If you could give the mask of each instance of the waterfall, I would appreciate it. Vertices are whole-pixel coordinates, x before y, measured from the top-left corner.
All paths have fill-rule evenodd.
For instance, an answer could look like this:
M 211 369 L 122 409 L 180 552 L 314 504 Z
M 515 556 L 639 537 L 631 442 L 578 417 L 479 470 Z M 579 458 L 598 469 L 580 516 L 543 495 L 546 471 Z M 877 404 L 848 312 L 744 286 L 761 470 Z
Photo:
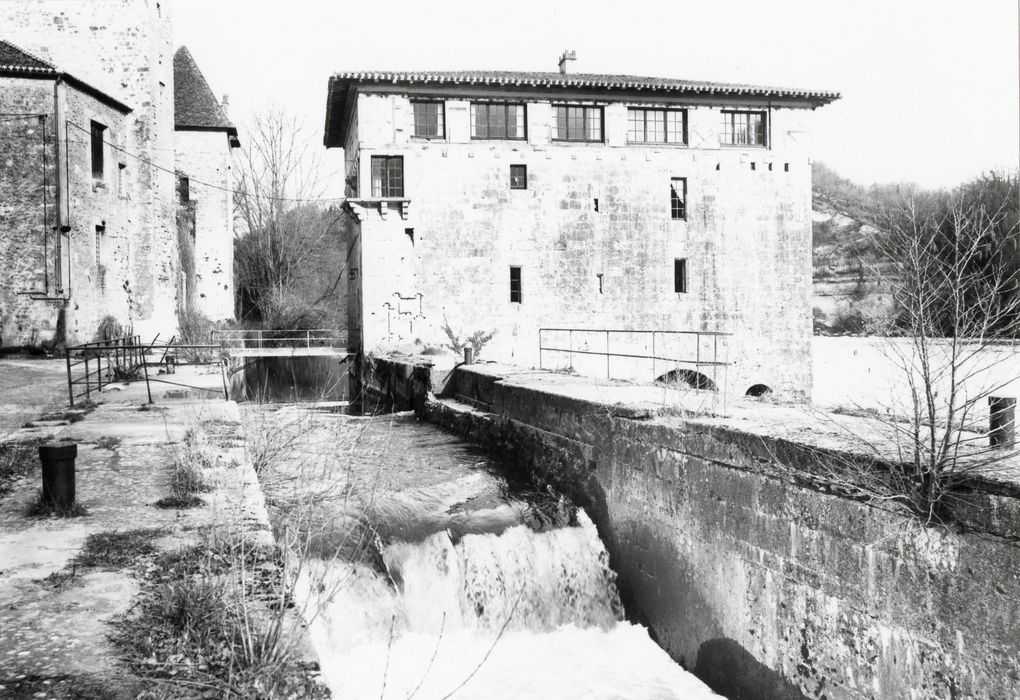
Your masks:
M 608 556 L 592 521 L 579 510 L 576 525 L 537 532 L 521 524 L 497 534 L 467 534 L 456 541 L 444 530 L 415 543 L 393 542 L 381 549 L 386 574 L 362 565 L 323 564 L 309 576 L 308 589 L 320 592 L 319 612 L 311 627 L 326 678 L 337 698 L 442 698 L 459 687 L 457 698 L 561 698 L 695 699 L 715 697 L 703 684 L 678 666 L 649 638 L 646 629 L 625 622 Z

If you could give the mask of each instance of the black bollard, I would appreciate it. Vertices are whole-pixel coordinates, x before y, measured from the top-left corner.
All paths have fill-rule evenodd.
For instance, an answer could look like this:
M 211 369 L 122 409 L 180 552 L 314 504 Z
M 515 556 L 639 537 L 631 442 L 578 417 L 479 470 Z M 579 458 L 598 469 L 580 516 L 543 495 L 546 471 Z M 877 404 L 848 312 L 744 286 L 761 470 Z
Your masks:
M 75 504 L 75 462 L 77 454 L 77 443 L 49 443 L 39 446 L 39 455 L 42 466 L 43 481 L 42 494 L 43 503 L 62 509 L 69 509 Z
M 1009 397 L 989 397 L 990 425 L 989 438 L 991 447 L 1010 449 L 1015 446 L 1015 412 L 1017 399 Z

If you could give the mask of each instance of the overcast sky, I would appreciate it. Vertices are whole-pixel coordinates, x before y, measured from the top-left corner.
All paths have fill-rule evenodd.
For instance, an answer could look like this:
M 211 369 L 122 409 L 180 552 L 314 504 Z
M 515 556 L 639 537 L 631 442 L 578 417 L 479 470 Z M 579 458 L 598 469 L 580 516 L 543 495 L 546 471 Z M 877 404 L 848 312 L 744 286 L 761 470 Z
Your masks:
M 489 69 L 554 70 L 562 49 L 576 49 L 578 58 L 569 70 L 832 89 L 842 92 L 843 100 L 815 112 L 814 157 L 859 182 L 915 181 L 925 186 L 952 186 L 990 168 L 1016 170 L 1020 156 L 1020 93 L 1017 0 L 684 0 L 631 2 L 592 0 L 519 0 L 512 2 L 385 0 L 372 3 L 344 0 L 174 0 L 176 43 L 188 45 L 215 92 L 231 94 L 231 116 L 241 127 L 250 113 L 274 102 L 304 116 L 321 144 L 327 76 L 338 70 L 379 69 Z

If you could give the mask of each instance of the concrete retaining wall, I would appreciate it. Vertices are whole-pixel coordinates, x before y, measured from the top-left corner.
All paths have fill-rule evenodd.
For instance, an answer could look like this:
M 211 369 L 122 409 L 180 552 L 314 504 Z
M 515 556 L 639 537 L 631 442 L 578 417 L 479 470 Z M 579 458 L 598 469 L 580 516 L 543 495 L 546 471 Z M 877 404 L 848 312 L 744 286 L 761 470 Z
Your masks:
M 958 517 L 983 531 L 964 533 L 922 526 L 889 511 L 792 480 L 779 463 L 811 473 L 820 461 L 841 457 L 815 447 L 710 420 L 658 416 L 642 408 L 601 404 L 572 397 L 561 376 L 551 383 L 538 378 L 505 380 L 488 368 L 461 368 L 442 386 L 430 386 L 429 369 L 391 361 L 382 363 L 388 395 L 415 407 L 422 416 L 510 456 L 532 469 L 538 480 L 566 490 L 588 509 L 608 546 L 629 614 L 643 623 L 674 658 L 729 698 L 1000 698 L 1020 696 L 1020 549 L 1020 502 L 1015 489 L 976 486 L 958 510 Z M 428 388 L 451 398 L 435 400 L 427 395 Z

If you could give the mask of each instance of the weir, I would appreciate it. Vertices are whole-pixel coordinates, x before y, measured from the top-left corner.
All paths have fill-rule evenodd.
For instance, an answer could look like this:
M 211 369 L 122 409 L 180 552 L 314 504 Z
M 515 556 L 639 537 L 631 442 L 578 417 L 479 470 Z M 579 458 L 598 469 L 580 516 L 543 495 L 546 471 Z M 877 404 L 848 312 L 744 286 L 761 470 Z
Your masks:
M 252 408 L 276 430 L 285 432 L 299 418 L 302 438 L 281 465 L 261 477 L 277 522 L 301 528 L 316 545 L 294 595 L 306 613 L 325 679 L 336 697 L 439 699 L 461 688 L 459 696 L 515 699 L 529 697 L 653 698 L 687 700 L 716 697 L 704 684 L 678 666 L 650 637 L 646 628 L 626 620 L 606 550 L 589 515 L 568 501 L 539 491 L 512 466 L 407 413 L 371 416 L 316 413 L 312 423 L 302 417 L 311 406 L 267 405 Z M 303 507 L 286 506 L 307 498 Z
M 541 484 L 573 498 L 589 514 L 607 551 L 629 620 L 644 624 L 672 658 L 724 696 L 747 698 L 837 698 L 947 696 L 1009 697 L 1020 669 L 1015 601 L 1020 595 L 1020 479 L 1000 475 L 972 476 L 952 500 L 952 526 L 928 527 L 819 478 L 858 458 L 845 440 L 819 429 L 818 419 L 795 407 L 734 402 L 724 416 L 655 404 L 644 387 L 593 383 L 582 378 L 497 365 L 471 365 L 448 372 L 409 358 L 369 358 L 359 376 L 362 394 L 399 408 L 414 408 L 420 418 L 440 425 L 508 459 Z M 841 417 L 843 428 L 866 430 L 870 424 L 862 418 Z

